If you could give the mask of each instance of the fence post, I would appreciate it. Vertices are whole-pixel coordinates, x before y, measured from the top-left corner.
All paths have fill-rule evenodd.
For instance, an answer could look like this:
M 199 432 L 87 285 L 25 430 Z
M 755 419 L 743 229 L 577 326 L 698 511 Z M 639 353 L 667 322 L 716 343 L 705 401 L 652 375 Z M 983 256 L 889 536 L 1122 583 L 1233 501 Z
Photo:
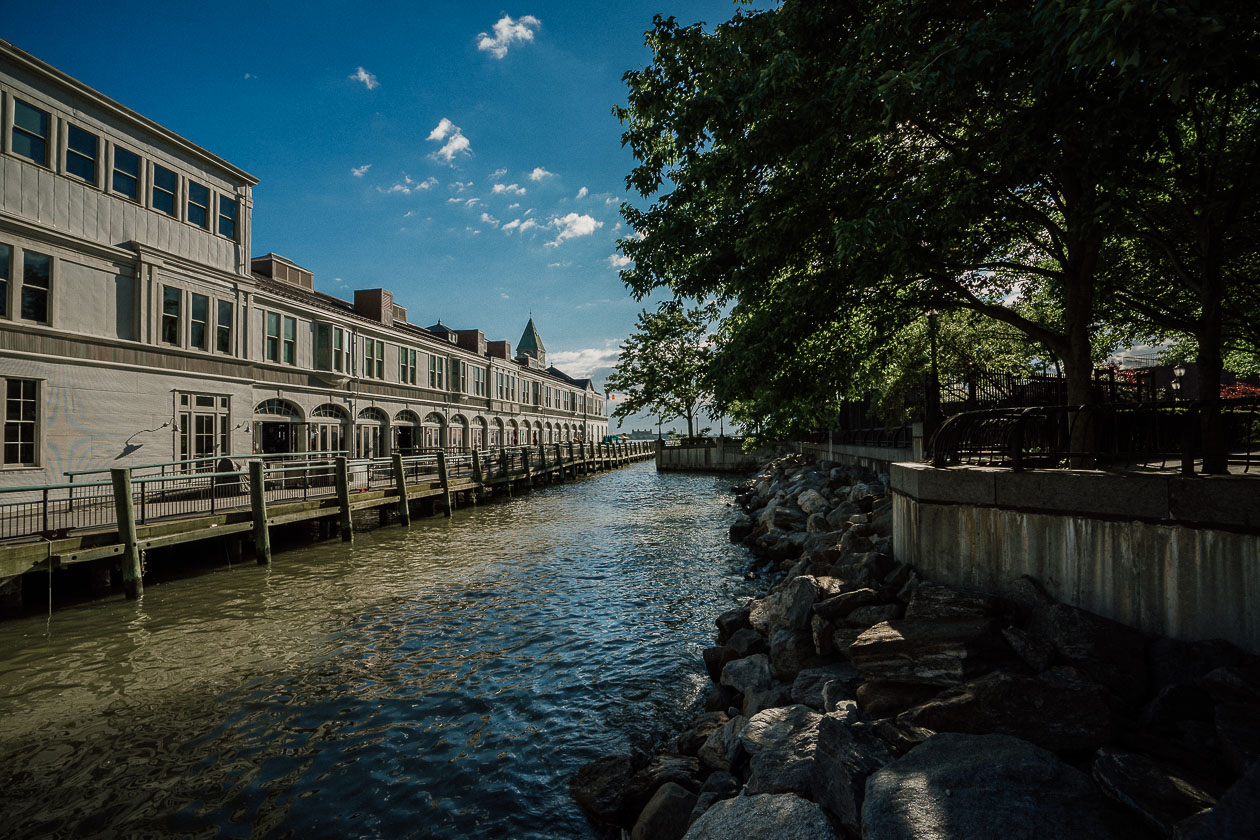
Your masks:
M 349 496 L 349 483 L 348 460 L 345 456 L 337 456 L 335 460 L 335 479 L 339 510 L 339 517 L 340 533 L 342 541 L 347 542 L 353 541 L 353 524 Z
M 126 468 L 114 468 L 110 470 L 113 487 L 119 538 L 123 544 L 122 567 L 125 596 L 129 599 L 138 599 L 143 593 L 142 571 L 138 546 L 130 470 Z
M 521 453 L 524 471 L 527 482 L 532 486 L 532 473 L 528 448 L 522 448 Z
M 449 518 L 452 514 L 452 505 L 451 496 L 449 488 L 449 478 L 445 451 L 438 451 L 438 473 L 442 491 L 442 504 L 445 516 Z
M 253 530 L 256 552 L 256 559 L 259 565 L 265 565 L 271 563 L 271 550 L 267 517 L 267 507 L 265 491 L 264 474 L 265 464 L 259 460 L 249 462 L 250 482 L 250 494 L 253 523 Z
M 44 487 L 42 494 L 42 530 L 46 532 L 49 531 L 49 515 L 48 511 L 49 491 L 47 487 Z
M 398 513 L 402 525 L 407 527 L 411 526 L 411 521 L 406 482 L 404 473 L 401 453 L 395 452 L 392 457 L 392 461 L 396 491 L 398 495 Z
M 1186 476 L 1195 476 L 1194 454 L 1196 434 L 1200 427 L 1199 412 L 1199 404 L 1192 404 L 1187 407 L 1184 420 L 1185 424 L 1182 431 L 1181 475 Z
M 472 452 L 472 464 L 474 481 L 480 485 L 484 485 L 484 474 L 479 450 L 474 449 Z
M 559 473 L 559 477 L 562 483 L 566 480 L 566 475 L 563 457 L 561 448 L 561 444 L 558 442 L 554 444 L 555 452 L 555 461 L 558 467 Z
M 147 521 L 147 482 L 141 481 L 140 484 L 140 514 L 139 521 L 143 523 Z

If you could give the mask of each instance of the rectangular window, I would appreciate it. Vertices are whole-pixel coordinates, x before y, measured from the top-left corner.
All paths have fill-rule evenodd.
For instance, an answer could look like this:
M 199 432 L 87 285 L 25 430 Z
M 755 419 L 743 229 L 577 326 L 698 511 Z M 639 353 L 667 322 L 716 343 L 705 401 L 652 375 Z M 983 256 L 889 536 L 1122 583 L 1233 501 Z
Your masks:
M 67 143 L 65 167 L 67 172 L 93 184 L 96 184 L 97 158 L 99 146 L 99 139 L 96 135 L 70 124 L 67 133 Z
M 190 345 L 194 348 L 202 350 L 208 350 L 209 314 L 209 298 L 205 295 L 192 293 L 190 301 Z
M 163 343 L 175 345 L 180 345 L 182 293 L 180 289 L 168 286 L 163 286 L 163 304 L 161 330 Z
M 173 217 L 176 215 L 176 197 L 178 181 L 176 174 L 172 171 L 155 164 L 153 178 L 152 201 L 153 208 Z
M 333 369 L 339 372 L 343 370 L 348 373 L 352 370 L 349 355 L 350 342 L 347 331 L 334 327 L 333 334 L 332 359 Z
M 417 382 L 417 350 L 406 348 L 399 346 L 400 373 L 400 382 L 415 385 Z
M 21 319 L 44 323 L 48 323 L 49 297 L 51 284 L 52 262 L 51 256 L 29 251 L 23 251 L 23 271 L 20 308 Z
M 113 167 L 112 188 L 114 192 L 125 196 L 134 201 L 139 201 L 139 185 L 140 159 L 138 155 L 124 149 L 115 147 L 113 154 Z
M 296 361 L 296 318 L 285 316 L 283 320 L 283 338 L 282 343 L 283 359 L 284 363 L 291 365 L 295 365 Z
M 209 229 L 209 188 L 192 181 L 188 181 L 188 190 L 187 221 L 204 229 Z
M 36 466 L 36 447 L 38 423 L 37 381 L 20 379 L 7 379 L 5 383 L 5 406 L 3 436 L 3 466 Z
M 458 380 L 456 390 L 461 393 L 468 393 L 468 366 L 466 362 L 462 361 L 457 361 L 458 368 L 457 372 Z
M 351 372 L 348 349 L 350 345 L 348 331 L 333 326 L 325 323 L 318 323 L 316 327 L 316 337 L 315 364 L 318 369 L 341 372 Z
M 0 243 L 0 317 L 8 317 L 8 311 L 9 283 L 11 276 L 12 249 L 9 245 Z
M 266 312 L 265 317 L 264 348 L 264 358 L 269 361 L 278 362 L 280 358 L 280 339 L 281 317 L 278 313 Z
M 384 342 L 365 337 L 364 342 L 364 376 L 368 378 L 384 379 Z
M 221 353 L 231 354 L 233 350 L 232 332 L 234 311 L 233 303 L 229 301 L 217 301 L 216 350 Z
M 218 199 L 218 233 L 234 240 L 236 236 L 236 230 L 238 206 L 235 199 L 220 195 Z
M 49 114 L 20 100 L 14 99 L 14 120 L 11 136 L 11 146 L 13 153 L 26 158 L 41 165 L 48 165 L 47 155 L 50 123 Z
M 441 357 L 433 355 L 429 355 L 429 387 L 440 390 L 444 389 L 444 374 L 445 360 Z

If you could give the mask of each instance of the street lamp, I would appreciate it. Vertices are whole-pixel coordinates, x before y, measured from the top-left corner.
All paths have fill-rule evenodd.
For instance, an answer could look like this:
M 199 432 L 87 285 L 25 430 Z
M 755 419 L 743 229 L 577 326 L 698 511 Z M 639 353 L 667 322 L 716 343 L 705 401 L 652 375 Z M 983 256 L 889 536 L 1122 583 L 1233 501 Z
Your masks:
M 1182 379 L 1185 375 L 1186 371 L 1184 364 L 1178 363 L 1173 369 L 1174 380 L 1170 383 L 1173 391 L 1174 400 L 1179 399 L 1182 386 Z

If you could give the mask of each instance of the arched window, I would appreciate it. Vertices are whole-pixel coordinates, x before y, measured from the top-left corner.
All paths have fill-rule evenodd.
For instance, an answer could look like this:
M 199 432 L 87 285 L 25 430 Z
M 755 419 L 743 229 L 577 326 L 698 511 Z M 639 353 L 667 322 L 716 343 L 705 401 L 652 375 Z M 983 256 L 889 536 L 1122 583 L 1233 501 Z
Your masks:
M 448 438 L 446 445 L 450 448 L 457 450 L 462 450 L 467 446 L 468 434 L 468 420 L 461 415 L 455 415 L 451 420 L 448 430 Z
M 324 403 L 312 410 L 310 414 L 311 419 L 308 428 L 308 452 L 344 452 L 346 448 L 346 433 L 349 420 L 349 412 L 342 407 L 331 403 Z
M 426 449 L 438 449 L 444 445 L 443 437 L 446 421 L 442 415 L 435 412 L 432 412 L 425 416 L 423 424 L 423 444 Z
M 292 428 L 302 420 L 301 410 L 291 402 L 276 397 L 259 403 L 254 410 L 254 452 L 266 454 L 282 454 L 296 451 L 301 444 L 299 430 Z
M 356 447 L 355 456 L 361 458 L 377 458 L 389 456 L 387 432 L 389 425 L 389 418 L 380 408 L 368 407 L 359 412 L 355 438 Z
M 254 415 L 262 415 L 270 417 L 281 417 L 298 422 L 301 418 L 301 411 L 292 403 L 286 400 L 274 398 L 261 402 L 254 410 Z
M 394 424 L 394 437 L 395 449 L 405 455 L 416 454 L 419 450 L 421 441 L 420 422 L 419 416 L 413 411 L 404 409 L 395 415 Z

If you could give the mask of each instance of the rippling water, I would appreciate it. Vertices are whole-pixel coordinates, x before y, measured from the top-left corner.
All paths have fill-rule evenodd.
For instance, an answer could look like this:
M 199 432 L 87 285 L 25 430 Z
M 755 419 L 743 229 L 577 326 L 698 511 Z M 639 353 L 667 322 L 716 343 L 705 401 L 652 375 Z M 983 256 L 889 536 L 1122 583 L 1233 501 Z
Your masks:
M 745 551 L 723 539 L 730 517 L 728 483 L 715 477 L 656 473 L 649 463 L 439 518 L 420 520 L 409 530 L 393 527 L 279 554 L 269 569 L 249 564 L 148 587 L 140 603 L 113 599 L 56 612 L 47 637 L 44 617 L 0 623 L 0 835 L 7 837 L 593 837 L 568 793 L 565 780 L 583 763 L 681 725 L 705 684 L 699 652 L 713 635 L 712 617 L 750 593 L 739 575 Z

